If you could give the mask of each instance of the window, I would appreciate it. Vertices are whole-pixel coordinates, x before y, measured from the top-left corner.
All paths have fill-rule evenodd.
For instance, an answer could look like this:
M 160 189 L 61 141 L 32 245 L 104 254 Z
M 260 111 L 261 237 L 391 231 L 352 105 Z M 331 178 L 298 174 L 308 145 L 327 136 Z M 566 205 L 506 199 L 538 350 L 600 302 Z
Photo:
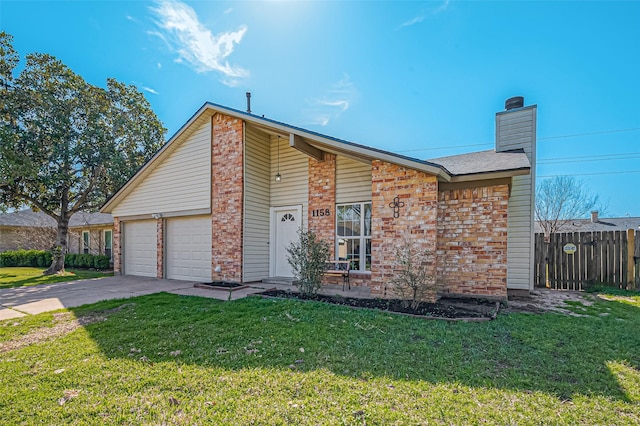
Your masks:
M 105 230 L 104 233 L 104 255 L 108 256 L 111 260 L 112 256 L 112 231 L 110 230 Z
M 83 231 L 82 234 L 82 244 L 83 242 L 82 248 L 82 252 L 85 254 L 89 254 L 90 250 L 90 232 L 88 231 Z
M 360 203 L 337 205 L 336 224 L 337 233 L 336 244 L 336 251 L 338 260 L 351 260 L 351 269 L 362 272 L 371 270 L 371 202 Z

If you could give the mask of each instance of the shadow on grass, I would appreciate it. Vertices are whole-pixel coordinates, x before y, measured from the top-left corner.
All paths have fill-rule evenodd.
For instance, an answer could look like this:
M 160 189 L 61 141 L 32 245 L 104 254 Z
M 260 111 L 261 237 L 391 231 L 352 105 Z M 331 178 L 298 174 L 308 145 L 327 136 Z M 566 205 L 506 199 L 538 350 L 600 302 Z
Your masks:
M 105 355 L 111 358 L 141 359 L 144 355 L 150 362 L 177 362 L 235 370 L 257 368 L 308 371 L 326 369 L 338 375 L 363 379 L 386 377 L 398 380 L 455 383 L 469 386 L 550 393 L 564 402 L 579 394 L 629 401 L 627 394 L 609 368 L 609 363 L 621 360 L 637 371 L 640 364 L 640 317 L 637 307 L 615 302 L 596 302 L 589 317 L 572 317 L 555 314 L 517 314 L 503 315 L 493 322 L 475 323 L 428 321 L 382 313 L 329 306 L 319 303 L 251 298 L 230 302 L 160 293 L 122 301 L 111 301 L 74 309 L 75 315 L 81 316 L 129 304 L 110 313 L 107 320 L 85 326 L 86 330 Z
M 64 282 L 74 281 L 82 279 L 89 279 L 106 277 L 114 275 L 111 273 L 105 273 L 98 271 L 68 269 L 65 271 L 72 274 L 68 275 L 31 275 L 23 278 L 18 274 L 10 272 L 0 272 L 0 289 L 15 288 L 28 286 L 43 285 Z

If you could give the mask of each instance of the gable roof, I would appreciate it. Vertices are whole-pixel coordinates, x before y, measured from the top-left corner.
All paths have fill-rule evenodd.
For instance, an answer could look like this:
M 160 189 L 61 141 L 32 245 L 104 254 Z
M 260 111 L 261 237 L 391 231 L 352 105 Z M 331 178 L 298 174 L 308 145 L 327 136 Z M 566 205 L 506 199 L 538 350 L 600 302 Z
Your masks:
M 31 208 L 17 211 L 0 215 L 0 226 L 7 227 L 40 227 L 45 228 L 57 226 L 55 220 L 43 212 L 34 212 Z M 108 225 L 113 224 L 113 218 L 111 214 L 101 213 L 76 212 L 69 220 L 69 227 L 79 227 L 97 225 Z
M 560 233 L 573 232 L 590 232 L 613 231 L 625 231 L 628 229 L 640 230 L 640 217 L 625 217 L 621 218 L 599 218 L 597 222 L 593 222 L 589 219 L 578 219 L 563 221 L 562 227 Z M 542 233 L 543 231 L 538 220 L 535 223 L 535 233 Z
M 439 180 L 447 182 L 454 180 L 484 179 L 511 176 L 529 173 L 530 165 L 526 155 L 521 152 L 496 153 L 503 167 L 496 169 L 492 164 L 495 160 L 487 155 L 466 159 L 455 160 L 456 156 L 430 160 L 423 160 L 351 142 L 285 123 L 210 102 L 206 102 L 129 181 L 112 196 L 101 208 L 101 212 L 109 212 L 118 202 L 132 191 L 142 179 L 146 176 L 183 141 L 191 135 L 198 124 L 216 114 L 220 113 L 237 118 L 261 128 L 298 137 L 311 146 L 330 153 L 341 154 L 366 160 L 380 160 L 406 167 L 437 176 Z M 447 164 L 462 171 L 463 173 L 449 171 Z M 470 164 L 467 168 L 456 166 L 464 163 Z M 479 165 L 485 161 L 487 162 L 483 167 Z M 496 176 L 487 176 L 493 172 Z

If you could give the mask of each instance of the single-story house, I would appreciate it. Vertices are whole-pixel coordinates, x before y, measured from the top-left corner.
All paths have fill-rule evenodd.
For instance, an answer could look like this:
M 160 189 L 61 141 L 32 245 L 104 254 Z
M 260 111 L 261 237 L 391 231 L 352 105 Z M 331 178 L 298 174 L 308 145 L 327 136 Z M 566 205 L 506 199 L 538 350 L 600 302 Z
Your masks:
M 42 212 L 35 212 L 30 209 L 25 209 L 0 215 L 0 252 L 21 249 L 28 249 L 49 250 L 55 243 L 57 225 L 54 219 Z M 79 253 L 102 254 L 112 257 L 113 239 L 113 218 L 110 214 L 102 213 L 95 213 L 77 212 L 69 219 L 68 248 L 68 253 Z
M 373 295 L 388 297 L 388 283 L 393 274 L 394 248 L 406 235 L 436 258 L 430 267 L 443 293 L 487 296 L 505 298 L 508 291 L 530 291 L 533 287 L 533 185 L 535 170 L 536 106 L 525 106 L 522 97 L 508 99 L 505 110 L 496 114 L 496 147 L 492 150 L 427 160 L 419 159 L 361 145 L 213 103 L 205 103 L 150 160 L 100 210 L 114 216 L 114 273 L 203 282 L 220 281 L 253 282 L 275 277 L 292 277 L 285 250 L 301 227 L 312 230 L 331 245 L 331 257 L 351 260 L 351 285 L 369 286 Z
M 561 233 L 574 232 L 591 232 L 614 231 L 625 231 L 629 229 L 640 230 L 640 217 L 603 218 L 599 218 L 599 211 L 592 211 L 589 219 L 575 219 L 562 221 L 559 228 Z M 535 221 L 535 233 L 543 233 L 544 231 L 540 225 L 539 221 Z

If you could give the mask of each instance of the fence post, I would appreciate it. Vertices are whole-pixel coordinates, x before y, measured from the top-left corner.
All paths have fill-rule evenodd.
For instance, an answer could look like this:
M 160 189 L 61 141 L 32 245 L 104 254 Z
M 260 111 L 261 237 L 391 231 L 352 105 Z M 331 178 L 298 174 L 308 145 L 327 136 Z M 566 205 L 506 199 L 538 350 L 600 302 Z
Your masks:
M 635 277 L 634 277 L 636 269 L 634 256 L 635 252 L 635 229 L 628 229 L 627 232 L 627 259 L 626 259 L 628 267 L 627 268 L 627 289 L 633 289 L 635 286 Z

